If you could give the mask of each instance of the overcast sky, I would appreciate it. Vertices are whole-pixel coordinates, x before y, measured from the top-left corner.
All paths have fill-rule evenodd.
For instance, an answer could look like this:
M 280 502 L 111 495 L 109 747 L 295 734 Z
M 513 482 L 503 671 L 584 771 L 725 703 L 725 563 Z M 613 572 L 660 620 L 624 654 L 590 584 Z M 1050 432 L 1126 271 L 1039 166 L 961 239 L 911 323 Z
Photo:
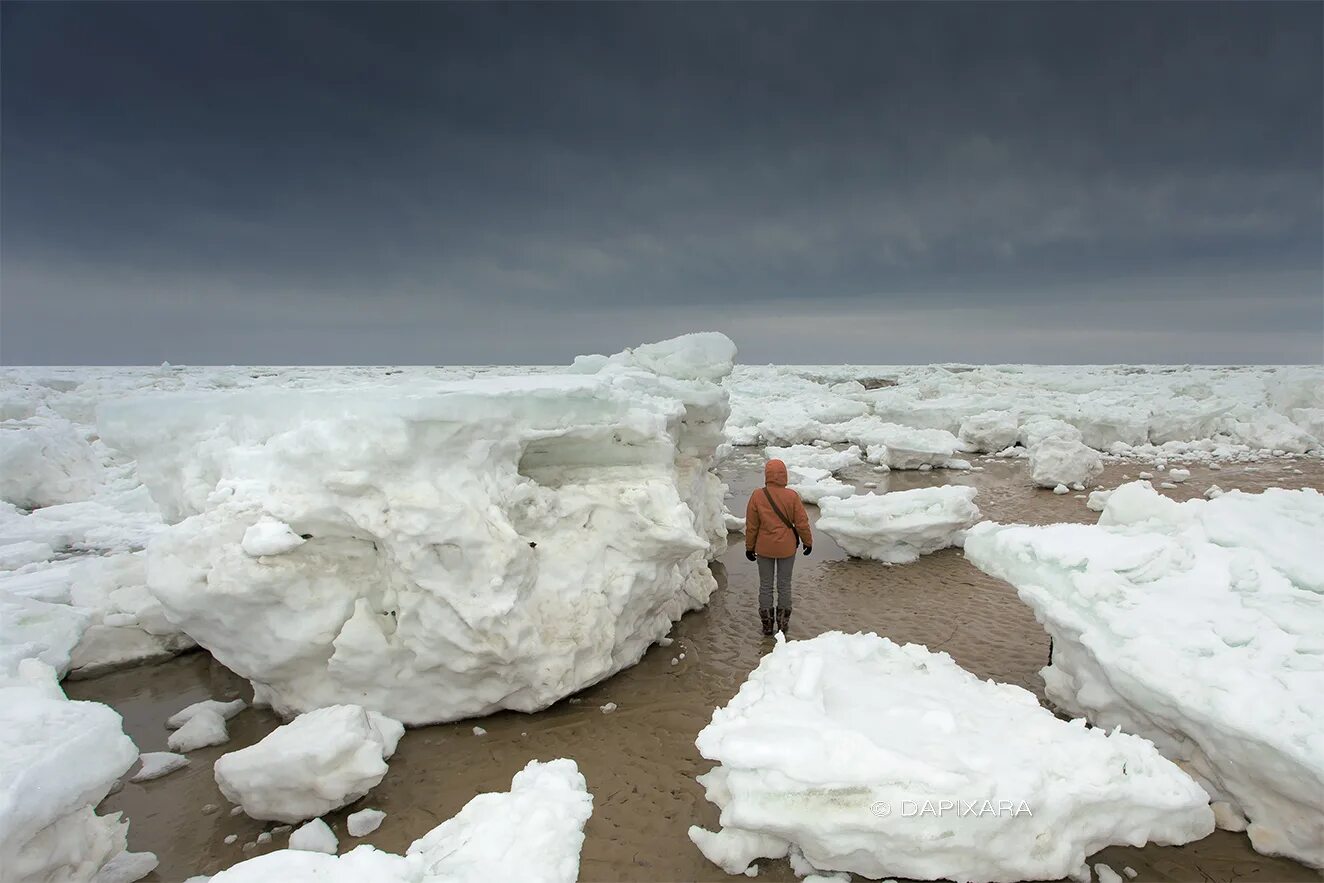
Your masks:
M 691 330 L 720 329 L 735 338 L 745 362 L 1318 362 L 1324 359 L 1324 6 L 1318 3 L 610 4 L 4 3 L 0 8 L 0 363 L 557 363 Z

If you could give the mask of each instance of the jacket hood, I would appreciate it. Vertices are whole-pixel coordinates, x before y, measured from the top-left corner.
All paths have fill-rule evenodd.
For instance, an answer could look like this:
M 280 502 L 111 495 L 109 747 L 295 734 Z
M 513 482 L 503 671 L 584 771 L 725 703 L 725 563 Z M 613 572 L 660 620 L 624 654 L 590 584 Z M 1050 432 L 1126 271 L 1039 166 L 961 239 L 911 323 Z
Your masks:
M 771 459 L 765 465 L 765 484 L 772 486 L 786 487 L 788 480 L 787 467 L 783 461 L 779 459 Z

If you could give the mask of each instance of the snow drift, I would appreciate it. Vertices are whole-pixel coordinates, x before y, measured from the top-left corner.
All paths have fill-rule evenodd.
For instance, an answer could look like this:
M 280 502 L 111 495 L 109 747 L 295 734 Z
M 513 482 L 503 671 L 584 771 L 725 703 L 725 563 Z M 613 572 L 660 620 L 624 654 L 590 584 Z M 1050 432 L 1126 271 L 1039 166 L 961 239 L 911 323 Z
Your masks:
M 721 831 L 690 828 L 690 837 L 708 858 L 730 873 L 742 873 L 756 858 L 788 856 L 819 871 L 846 871 L 869 877 L 987 881 L 1048 880 L 1083 872 L 1086 856 L 1110 844 L 1183 843 L 1208 835 L 1215 825 L 1205 791 L 1143 738 L 1060 721 L 1023 688 L 981 680 L 957 666 L 948 655 L 917 645 L 900 646 L 876 635 L 832 632 L 807 641 L 780 642 L 695 740 L 701 754 L 719 765 L 700 778 L 709 799 L 721 808 Z
M 105 441 L 135 458 L 139 474 L 172 525 L 149 545 L 147 585 L 170 619 L 226 666 L 253 681 L 256 699 L 287 715 L 350 701 L 414 725 L 507 709 L 534 711 L 634 663 L 685 611 L 704 605 L 715 585 L 706 561 L 724 550 L 723 486 L 710 469 L 728 411 L 727 393 L 715 382 L 730 371 L 735 346 L 721 334 L 698 334 L 625 352 L 584 373 L 332 390 L 255 390 L 152 395 L 103 405 L 98 420 Z
M 1152 740 L 1165 754 L 1193 773 L 1221 806 L 1220 825 L 1240 829 L 1249 818 L 1248 834 L 1255 849 L 1324 867 L 1324 665 L 1324 564 L 1318 550 L 1324 531 L 1324 496 L 1314 490 L 1270 490 L 1254 495 L 1232 491 L 1212 499 L 1177 503 L 1158 494 L 1147 482 L 1133 482 L 1110 493 L 1098 525 L 1003 526 L 981 523 L 966 538 L 965 555 L 980 568 L 1013 584 L 1055 641 L 1052 665 L 1043 670 L 1047 696 L 1060 707 L 1104 727 L 1119 727 Z

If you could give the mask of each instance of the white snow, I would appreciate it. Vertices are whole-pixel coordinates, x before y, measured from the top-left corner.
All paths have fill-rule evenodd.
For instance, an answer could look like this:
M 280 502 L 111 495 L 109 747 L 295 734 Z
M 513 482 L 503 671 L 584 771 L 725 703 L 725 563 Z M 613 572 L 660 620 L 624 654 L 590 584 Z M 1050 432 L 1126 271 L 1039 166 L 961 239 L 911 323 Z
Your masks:
M 363 837 L 377 830 L 385 819 L 387 813 L 375 809 L 367 808 L 351 814 L 346 819 L 348 833 L 354 837 Z
M 293 823 L 317 817 L 361 798 L 380 782 L 388 770 L 385 760 L 393 754 L 404 729 L 401 723 L 356 705 L 337 705 L 302 714 L 251 746 L 224 755 L 214 763 L 215 779 L 222 793 L 252 818 Z
M 1320 447 L 1324 424 L 1324 367 L 1312 366 L 1266 368 L 1085 366 L 768 366 L 738 366 L 726 383 L 733 396 L 727 438 L 734 444 L 810 444 L 819 439 L 868 446 L 867 427 L 882 423 L 959 433 L 965 450 L 1004 452 L 1019 439 L 1026 449 L 1051 436 L 1080 441 L 1106 453 L 1145 456 L 1165 447 L 1172 454 L 1237 459 L 1264 455 L 1275 449 L 1297 454 Z M 883 388 L 865 389 L 864 379 L 888 381 Z
M 166 728 L 177 729 L 182 727 L 198 714 L 204 711 L 209 711 L 219 716 L 224 720 L 230 720 L 246 707 L 247 703 L 241 699 L 226 701 L 210 699 L 193 703 L 180 710 L 167 719 Z
M 338 851 L 338 839 L 330 827 L 319 817 L 304 824 L 292 832 L 289 839 L 289 849 L 293 850 L 333 855 Z
M 701 754 L 719 765 L 700 778 L 709 800 L 720 806 L 722 829 L 715 833 L 693 826 L 689 835 L 708 858 L 730 873 L 740 873 L 757 857 L 779 858 L 798 847 L 806 866 L 819 871 L 845 871 L 873 878 L 950 879 L 973 881 L 1055 879 L 1083 870 L 1087 856 L 1110 844 L 1183 843 L 1206 836 L 1215 826 L 1205 792 L 1143 738 L 1059 720 L 1022 688 L 977 679 L 946 656 L 917 645 L 900 646 L 875 635 L 832 632 L 807 641 L 778 642 L 726 707 L 718 709 L 696 741 Z
M 59 687 L 54 669 L 34 658 L 21 661 L 11 676 L 0 671 L 0 873 L 6 881 L 66 881 L 82 883 L 93 880 L 101 869 L 124 852 L 128 823 L 117 813 L 100 817 L 94 810 L 116 782 L 136 761 L 139 753 L 123 731 L 120 715 L 101 703 L 69 701 Z
M 131 777 L 130 781 L 137 783 L 153 780 L 164 776 L 189 764 L 188 758 L 181 754 L 170 752 L 145 752 L 140 755 L 141 769 Z
M 229 739 L 225 718 L 211 709 L 202 709 L 193 714 L 180 728 L 171 733 L 167 740 L 168 747 L 175 752 L 187 752 L 224 743 Z
M 1103 472 L 1102 459 L 1097 451 L 1080 442 L 1053 436 L 1039 442 L 1029 449 L 1029 467 L 1033 483 L 1038 486 L 1051 488 L 1057 485 L 1086 484 Z
M 565 758 L 543 763 L 532 761 L 512 779 L 510 792 L 479 794 L 456 815 L 413 842 L 402 857 L 364 844 L 338 857 L 282 849 L 238 864 L 212 877 L 212 883 L 337 883 L 490 883 L 494 881 L 521 881 L 525 883 L 574 883 L 578 878 L 584 826 L 592 812 L 592 798 L 574 762 Z
M 240 546 L 246 554 L 253 557 L 280 555 L 294 550 L 307 541 L 293 532 L 289 525 L 270 518 L 264 518 L 246 529 Z
M 980 519 L 980 512 L 973 502 L 977 490 L 972 487 L 949 485 L 875 495 L 871 493 L 842 499 L 823 500 L 816 528 L 836 541 L 848 555 L 899 564 L 914 562 L 922 555 L 961 543 L 964 531 Z
M 728 409 L 727 394 L 717 383 L 734 353 L 727 338 L 712 333 L 636 348 L 592 374 L 559 374 L 327 390 L 251 390 L 152 396 L 106 403 L 97 424 L 108 443 L 135 458 L 138 473 L 172 524 L 149 547 L 148 587 L 170 618 L 226 666 L 253 681 L 256 701 L 287 715 L 348 700 L 412 724 L 451 720 L 507 708 L 532 712 L 630 665 L 686 611 L 704 605 L 716 585 L 706 562 L 726 549 L 722 483 L 710 469 Z M 279 554 L 247 555 L 243 540 L 255 525 L 274 522 L 307 541 Z
M 1228 805 L 1221 818 L 1249 818 L 1248 834 L 1255 849 L 1324 867 L 1324 739 L 1324 666 L 1324 561 L 1317 551 L 1324 532 L 1324 496 L 1313 490 L 1269 490 L 1255 495 L 1236 492 L 1178 503 L 1159 495 L 1148 483 L 1136 482 L 1115 489 L 1097 525 L 1001 526 L 986 522 L 969 531 L 965 556 L 982 569 L 1011 582 L 1054 639 L 1053 663 L 1043 671 L 1047 695 L 1055 704 L 1102 727 L 1118 727 L 1144 736 L 1198 777 L 1213 798 Z

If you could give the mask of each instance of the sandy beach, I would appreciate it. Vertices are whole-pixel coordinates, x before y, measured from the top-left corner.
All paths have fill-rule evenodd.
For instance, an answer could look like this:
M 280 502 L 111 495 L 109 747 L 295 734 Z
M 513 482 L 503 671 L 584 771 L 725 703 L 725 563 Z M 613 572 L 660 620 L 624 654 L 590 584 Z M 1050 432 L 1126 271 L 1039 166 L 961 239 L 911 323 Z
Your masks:
M 532 759 L 575 758 L 587 779 L 595 802 L 582 853 L 582 881 L 712 881 L 733 879 L 705 860 L 685 835 L 691 823 L 716 828 L 717 813 L 693 778 L 711 766 L 698 755 L 693 740 L 717 706 L 727 702 L 772 643 L 758 634 L 755 568 L 743 558 L 743 536 L 732 533 L 728 552 L 712 566 L 720 586 L 706 609 L 687 615 L 672 631 L 673 645 L 652 647 L 639 664 L 536 715 L 510 713 L 408 731 L 383 782 L 360 802 L 327 817 L 344 851 L 362 842 L 398 852 L 480 792 L 507 789 L 511 776 Z M 952 548 L 900 567 L 849 559 L 827 536 L 817 536 L 813 557 L 797 559 L 792 638 L 807 638 L 829 630 L 867 631 L 947 652 L 976 675 L 1020 685 L 1043 698 L 1038 669 L 1047 661 L 1048 639 L 1010 586 L 981 573 Z M 231 814 L 211 775 L 215 758 L 259 740 L 281 722 L 265 709 L 248 709 L 231 721 L 228 744 L 190 753 L 191 766 L 156 781 L 125 785 L 101 804 L 100 812 L 124 811 L 131 821 L 130 849 L 155 851 L 161 866 L 147 880 L 175 883 L 195 874 L 212 874 L 250 856 L 285 846 L 284 833 L 256 846 L 257 835 L 276 826 Z M 125 730 L 143 751 L 166 750 L 165 717 L 195 700 L 252 696 L 247 683 L 220 666 L 203 651 L 65 686 L 70 698 L 104 701 L 125 716 Z M 839 476 L 857 487 L 876 482 L 878 492 L 945 484 L 973 484 L 984 517 L 1008 523 L 1093 522 L 1097 517 L 1076 493 L 1060 496 L 1029 486 L 1022 460 L 977 459 L 984 471 L 876 472 L 865 464 Z M 1185 847 L 1108 848 L 1091 860 L 1136 869 L 1141 881 L 1305 881 L 1321 877 L 1301 864 L 1254 853 L 1244 835 L 1222 832 Z M 1216 471 L 1194 464 L 1189 481 L 1164 492 L 1177 500 L 1200 496 L 1211 484 L 1255 492 L 1266 487 L 1324 488 L 1324 467 L 1318 459 L 1299 458 L 1231 465 Z M 742 449 L 718 469 L 731 487 L 728 507 L 738 515 L 761 476 L 761 450 Z M 363 838 L 348 837 L 344 818 L 364 806 L 387 812 L 383 827 Z M 1111 464 L 1097 484 L 1111 488 L 1153 466 L 1135 462 Z M 786 860 L 761 863 L 759 880 L 795 880 Z M 599 709 L 611 701 L 618 707 L 609 715 Z

